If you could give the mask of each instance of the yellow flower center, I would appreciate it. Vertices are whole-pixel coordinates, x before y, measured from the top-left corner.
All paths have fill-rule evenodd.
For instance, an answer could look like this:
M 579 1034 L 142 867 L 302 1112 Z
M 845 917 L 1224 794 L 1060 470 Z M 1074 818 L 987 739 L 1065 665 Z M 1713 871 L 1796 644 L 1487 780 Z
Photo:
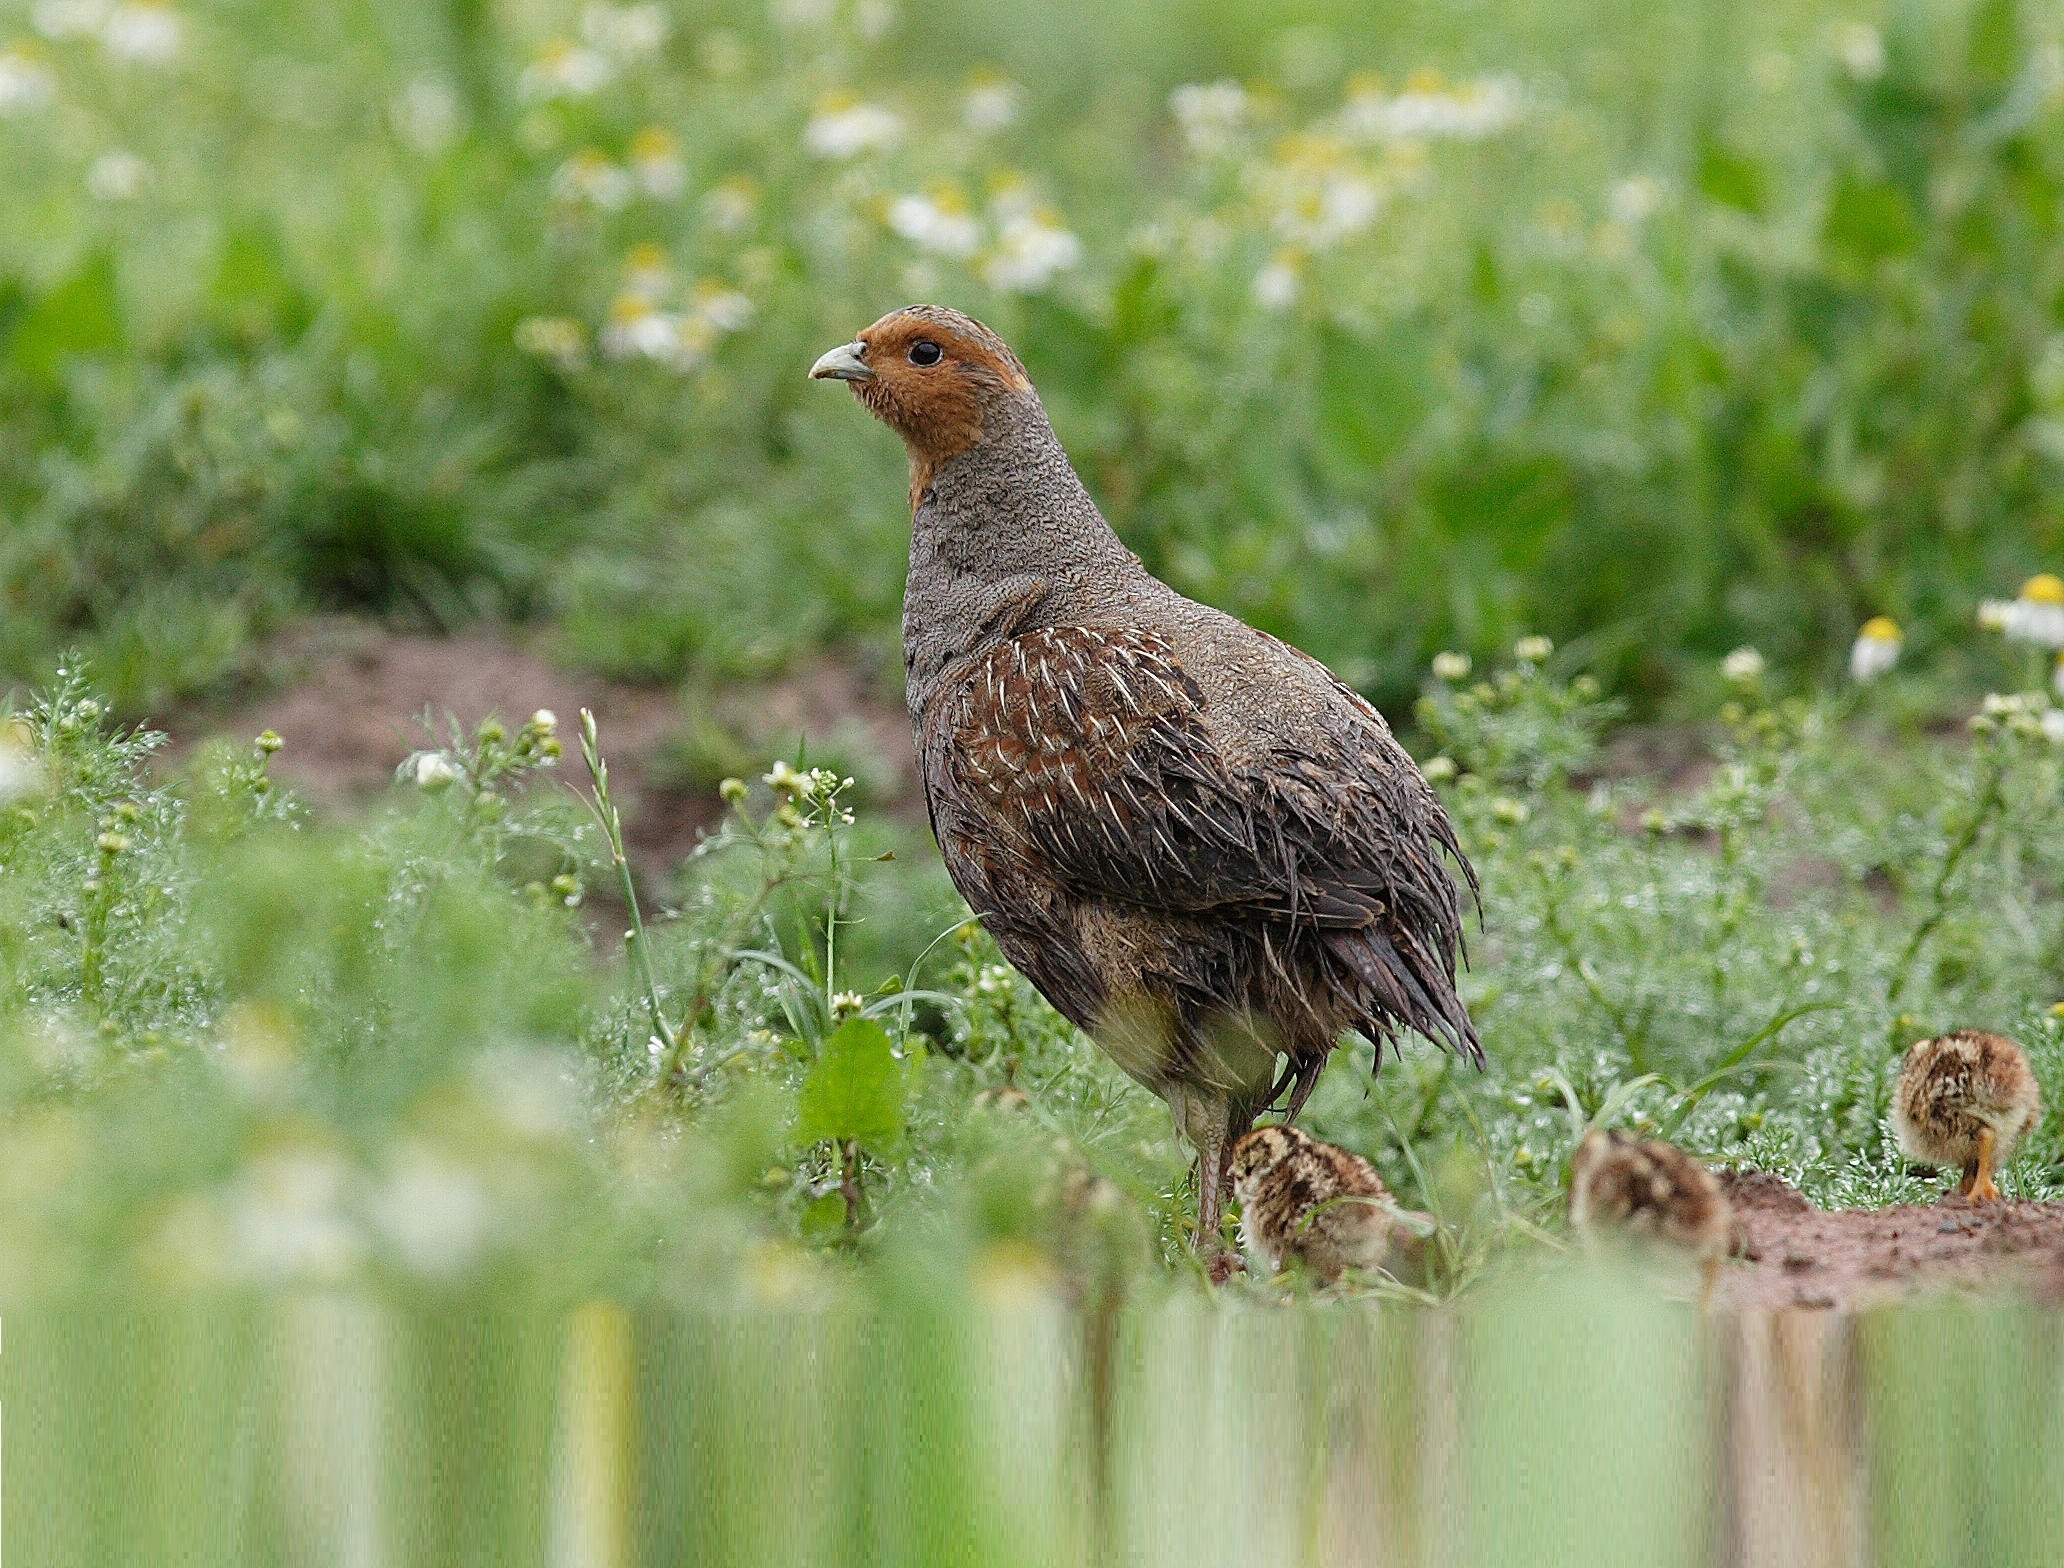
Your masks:
M 2025 602 L 2049 605 L 2064 605 L 2064 580 L 2052 573 L 2041 573 L 2028 579 L 2021 589 L 2020 598 Z
M 1863 640 L 1877 642 L 1898 642 L 1901 637 L 1900 629 L 1895 621 L 1890 617 L 1881 615 L 1873 618 L 1864 624 L 1859 635 Z

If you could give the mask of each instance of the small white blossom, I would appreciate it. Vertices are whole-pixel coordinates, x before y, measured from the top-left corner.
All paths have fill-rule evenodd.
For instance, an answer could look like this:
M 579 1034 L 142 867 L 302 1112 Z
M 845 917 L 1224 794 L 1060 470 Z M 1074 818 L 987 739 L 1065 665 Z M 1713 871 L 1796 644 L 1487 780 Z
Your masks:
M 518 323 L 514 333 L 515 345 L 524 352 L 552 362 L 563 370 L 577 370 L 587 363 L 587 331 L 580 322 L 564 317 L 529 317 Z
M 2030 577 L 2014 601 L 2006 606 L 2000 629 L 2010 640 L 2024 641 L 2055 650 L 2064 648 L 2064 581 L 2049 572 Z
M 2042 714 L 2039 722 L 2043 736 L 2050 744 L 2064 746 L 2064 709 L 2053 707 L 2045 710 Z
M 1481 139 L 1509 127 L 1525 109 L 1525 96 L 1517 80 L 1509 76 L 1486 77 L 1449 85 L 1435 72 L 1422 72 L 1408 80 L 1403 91 L 1393 96 L 1366 87 L 1353 93 L 1340 119 L 1345 130 L 1359 138 L 1383 141 L 1413 138 Z
M 971 83 L 962 98 L 962 122 L 973 134 L 985 136 L 1003 131 L 1016 122 L 1022 110 L 1023 89 L 1010 80 L 991 74 L 978 75 Z
M 1865 623 L 1852 646 L 1849 668 L 1852 679 L 1859 683 L 1871 682 L 1891 670 L 1897 662 L 1903 646 L 1903 639 L 1899 627 L 1890 617 L 1878 616 Z
M 648 127 L 635 135 L 629 144 L 627 158 L 630 172 L 646 195 L 658 200 L 672 200 L 682 195 L 686 188 L 687 168 L 679 139 L 662 127 Z
M 619 210 L 630 200 L 635 188 L 630 173 L 596 149 L 588 148 L 575 153 L 552 175 L 551 190 L 554 197 L 569 204 L 588 205 L 603 211 Z
M 749 296 L 716 280 L 706 279 L 698 283 L 692 301 L 692 314 L 720 335 L 743 331 L 755 319 L 757 307 Z
M 461 106 L 457 95 L 450 84 L 435 76 L 421 76 L 412 80 L 396 94 L 389 107 L 390 121 L 402 142 L 417 152 L 431 154 L 446 148 L 457 135 L 461 121 Z
M 1882 76 L 1886 66 L 1886 52 L 1883 38 L 1877 28 L 1866 23 L 1851 21 L 1837 24 L 1830 33 L 1830 46 L 1835 57 L 1852 78 L 1864 82 L 1875 81 Z
M 720 233 L 733 234 L 741 232 L 751 224 L 757 212 L 758 196 L 757 187 L 749 177 L 733 176 L 718 183 L 703 198 L 701 208 L 704 219 Z
M 1277 254 L 1257 272 L 1252 284 L 1253 298 L 1263 309 L 1273 311 L 1287 310 L 1296 304 L 1302 290 L 1302 270 L 1298 252 L 1286 250 Z
M 42 780 L 41 768 L 34 754 L 26 727 L 18 722 L 10 722 L 0 726 L 0 805 L 40 789 Z
M 1055 276 L 1078 265 L 1084 250 L 1078 237 L 1059 223 L 1057 216 L 1042 210 L 1007 218 L 981 270 L 989 285 L 1006 292 L 1033 293 L 1045 288 Z
M 122 60 L 143 64 L 164 64 L 176 57 L 182 44 L 184 25 L 180 14 L 162 0 L 125 0 L 109 13 L 101 30 L 102 43 L 109 55 Z
M 836 94 L 823 100 L 804 128 L 803 143 L 806 150 L 819 157 L 846 160 L 893 146 L 901 137 L 903 130 L 902 118 L 886 107 L 858 100 L 849 94 Z
M 1744 686 L 1753 684 L 1762 678 L 1766 670 L 1766 661 L 1759 651 L 1751 646 L 1743 646 L 1732 651 L 1722 660 L 1720 668 L 1723 679 L 1731 684 Z
M 54 74 L 31 45 L 17 45 L 0 51 L 0 116 L 25 113 L 45 108 L 55 100 L 56 80 Z
M 770 0 L 769 13 L 776 27 L 786 32 L 803 32 L 820 28 L 830 23 L 836 14 L 838 0 Z
M 859 1016 L 864 1008 L 864 999 L 859 992 L 845 991 L 834 994 L 829 1003 L 831 1018 L 835 1023 Z
M 1976 613 L 1976 622 L 1980 630 L 2003 633 L 2007 628 L 2013 602 L 1999 599 L 1981 600 Z
M 1514 657 L 1521 663 L 1537 665 L 1545 662 L 1553 653 L 1554 644 L 1551 639 L 1543 635 L 1536 634 L 1519 638 L 1513 646 Z
M 1607 209 L 1614 220 L 1629 227 L 1638 225 L 1662 209 L 1668 194 L 1668 188 L 1657 178 L 1647 175 L 1633 175 L 1616 182 L 1608 194 Z
M 963 260 L 979 250 L 983 239 L 982 226 L 956 191 L 943 189 L 929 193 L 898 196 L 891 203 L 886 216 L 889 228 L 922 249 Z
M 555 713 L 546 707 L 534 711 L 529 721 L 529 727 L 540 734 L 549 735 L 556 732 L 558 723 Z
M 669 37 L 671 23 L 664 6 L 648 1 L 644 3 L 624 5 L 591 4 L 582 13 L 580 29 L 583 40 L 598 50 L 626 61 L 646 59 L 657 53 Z
M 1236 81 L 1224 80 L 1211 83 L 1182 85 L 1172 92 L 1168 103 L 1191 153 L 1201 156 L 1217 155 L 1233 146 L 1249 115 L 1249 98 L 1244 88 Z
M 476 1172 L 427 1145 L 412 1143 L 399 1150 L 389 1175 L 371 1194 L 367 1206 L 371 1221 L 406 1266 L 423 1275 L 445 1278 L 462 1272 L 476 1260 L 494 1230 L 495 1210 L 485 1183 Z
M 102 154 L 89 166 L 85 179 L 86 190 L 93 199 L 111 203 L 132 200 L 142 191 L 150 176 L 149 166 L 131 151 L 116 149 Z
M 32 24 L 39 33 L 51 39 L 94 36 L 100 33 L 112 8 L 111 0 L 37 0 L 31 11 Z
M 307 1149 L 270 1153 L 257 1158 L 227 1195 L 230 1244 L 241 1273 L 260 1280 L 299 1279 L 334 1281 L 351 1271 L 364 1252 L 363 1239 L 348 1207 L 353 1171 L 343 1157 L 327 1150 Z
M 1449 683 L 1457 683 L 1467 679 L 1472 672 L 1473 662 L 1467 653 L 1456 651 L 1443 651 L 1435 656 L 1431 665 L 1432 672 L 1437 679 Z
M 596 92 L 613 78 L 614 69 L 608 57 L 593 48 L 584 47 L 565 38 L 554 38 L 540 46 L 523 72 L 519 84 L 522 94 L 534 100 L 586 97 Z
M 777 760 L 767 774 L 763 775 L 763 781 L 778 793 L 792 798 L 807 792 L 811 784 L 810 776 L 796 769 L 785 760 Z
M 426 793 L 437 793 L 446 789 L 463 777 L 463 771 L 452 757 L 441 751 L 427 751 L 417 754 L 410 765 L 410 775 L 415 785 Z
M 684 330 L 684 318 L 673 312 L 661 310 L 650 297 L 628 292 L 619 294 L 610 306 L 609 319 L 601 334 L 600 345 L 605 356 L 615 359 L 644 358 L 685 370 L 697 363 L 700 357 Z

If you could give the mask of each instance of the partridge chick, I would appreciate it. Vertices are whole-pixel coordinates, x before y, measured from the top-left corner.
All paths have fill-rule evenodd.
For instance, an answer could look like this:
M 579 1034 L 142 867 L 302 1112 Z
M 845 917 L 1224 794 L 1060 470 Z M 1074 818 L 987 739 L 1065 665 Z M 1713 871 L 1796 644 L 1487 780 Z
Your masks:
M 1900 1148 L 1909 1159 L 1926 1164 L 1962 1167 L 1957 1191 L 1974 1202 L 1994 1202 L 2001 1196 L 1992 1176 L 1996 1165 L 2006 1161 L 2025 1132 L 2041 1118 L 2041 1095 L 2026 1055 L 2015 1042 L 1997 1034 L 1965 1029 L 1914 1044 L 1905 1055 L 1894 1091 L 1892 1117 Z
M 1292 1121 L 1343 1034 L 1358 1033 L 1381 1052 L 1414 1031 L 1481 1064 L 1482 1045 L 1455 988 L 1466 892 L 1475 886 L 1447 813 L 1379 713 L 1315 659 L 1157 581 L 1111 529 L 1068 460 L 1019 357 L 989 328 L 953 310 L 918 304 L 889 314 L 815 362 L 813 377 L 845 382 L 908 450 L 913 534 L 903 614 L 907 695 L 930 820 L 951 878 L 1007 958 L 1139 1083 L 1162 1097 L 1200 1158 L 1195 1243 L 1217 1273 L 1231 1265 L 1219 1229 L 1231 1147 L 1263 1109 L 1286 1095 Z
M 1734 1230 L 1733 1212 L 1717 1177 L 1701 1163 L 1667 1141 L 1641 1139 L 1624 1131 L 1593 1128 L 1582 1139 L 1573 1158 L 1570 1215 L 1572 1226 L 1594 1238 L 1611 1232 L 1654 1248 L 1679 1251 L 1699 1262 L 1703 1281 L 1701 1300 L 1709 1299 L 1720 1264 L 1731 1248 Z
M 1231 1161 L 1233 1191 L 1241 1206 L 1242 1242 L 1278 1273 L 1293 1259 L 1300 1260 L 1323 1284 L 1334 1284 L 1348 1267 L 1373 1270 L 1387 1265 L 1394 1243 L 1408 1246 L 1415 1238 L 1408 1219 L 1404 1221 L 1378 1174 L 1365 1159 L 1347 1150 L 1313 1138 L 1289 1125 L 1265 1125 L 1247 1132 L 1234 1148 Z

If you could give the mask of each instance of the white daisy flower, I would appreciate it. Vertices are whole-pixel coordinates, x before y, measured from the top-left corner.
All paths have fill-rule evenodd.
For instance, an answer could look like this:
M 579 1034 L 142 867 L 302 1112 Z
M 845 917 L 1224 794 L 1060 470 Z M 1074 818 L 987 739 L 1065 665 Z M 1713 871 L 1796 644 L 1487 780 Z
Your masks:
M 687 181 L 687 170 L 680 140 L 664 128 L 654 126 L 645 128 L 633 136 L 628 147 L 627 160 L 631 174 L 646 195 L 658 200 L 673 200 L 684 193 Z
M 25 113 L 45 108 L 54 101 L 56 94 L 56 77 L 32 46 L 17 45 L 0 52 L 0 116 Z
M 1903 638 L 1897 623 L 1888 616 L 1876 616 L 1864 624 L 1852 647 L 1849 666 L 1852 679 L 1859 683 L 1871 682 L 1891 670 L 1897 662 L 1903 646 Z
M 1020 116 L 1024 96 L 1023 89 L 1009 79 L 993 73 L 978 73 L 971 81 L 962 98 L 962 123 L 968 131 L 981 136 L 993 135 L 1010 127 Z
M 675 284 L 675 275 L 665 247 L 653 242 L 642 242 L 630 248 L 625 257 L 623 292 L 643 298 L 656 304 L 670 294 Z
M 1607 210 L 1614 220 L 1631 228 L 1640 224 L 1661 210 L 1668 196 L 1668 187 L 1660 180 L 1650 175 L 1633 175 L 1616 182 L 1608 193 Z
M 891 147 L 900 139 L 904 128 L 901 117 L 887 107 L 862 101 L 849 94 L 835 94 L 823 99 L 804 129 L 803 142 L 805 149 L 816 156 L 844 160 Z
M 758 192 L 755 183 L 748 177 L 740 175 L 724 179 L 706 193 L 701 204 L 702 217 L 718 232 L 735 235 L 749 226 L 756 215 L 758 207 Z
M 1504 75 L 1480 78 L 1451 85 L 1435 71 L 1415 72 L 1398 95 L 1388 95 L 1375 85 L 1365 85 L 1352 92 L 1340 120 L 1347 132 L 1362 139 L 1384 141 L 1413 138 L 1482 139 L 1512 125 L 1525 110 L 1525 95 L 1516 78 Z
M 148 182 L 151 172 L 149 167 L 140 157 L 126 150 L 118 149 L 103 153 L 90 165 L 84 180 L 87 193 L 95 200 L 110 203 L 122 202 L 134 199 Z
M 1744 646 L 1731 651 L 1722 661 L 1720 669 L 1723 679 L 1731 684 L 1744 686 L 1753 684 L 1765 674 L 1766 662 L 1758 650 L 1751 646 Z
M 34 754 L 27 727 L 17 720 L 0 727 L 0 804 L 26 795 L 41 788 L 42 772 Z
M 463 772 L 455 760 L 443 751 L 426 751 L 417 754 L 406 767 L 415 786 L 426 793 L 439 793 L 463 778 Z
M 1829 36 L 1830 47 L 1836 59 L 1852 78 L 1864 82 L 1876 81 L 1883 75 L 1887 62 L 1884 41 L 1878 29 L 1866 23 L 1851 21 L 1835 25 Z
M 580 322 L 566 317 L 529 317 L 518 323 L 513 339 L 521 351 L 552 362 L 562 370 L 573 371 L 585 365 L 587 358 L 587 332 Z
M 553 38 L 540 45 L 521 75 L 519 86 L 524 96 L 534 100 L 586 97 L 596 92 L 613 78 L 614 69 L 608 57 L 597 51 L 564 38 Z
M 1257 304 L 1268 311 L 1282 311 L 1294 306 L 1302 292 L 1302 267 L 1300 254 L 1292 249 L 1278 253 L 1256 273 L 1252 285 L 1252 294 Z
M 653 56 L 663 47 L 670 33 L 671 23 L 664 6 L 656 3 L 618 5 L 590 4 L 582 13 L 580 29 L 583 40 L 598 50 L 625 61 L 641 60 Z
M 742 331 L 751 324 L 756 314 L 756 306 L 749 296 L 714 279 L 706 279 L 697 284 L 692 302 L 693 312 L 719 333 L 728 334 Z
M 2049 573 L 2042 573 L 2028 579 L 2017 598 L 2007 606 L 2001 630 L 2011 640 L 2024 641 L 2052 649 L 2064 649 L 2064 581 Z
M 964 260 L 980 248 L 983 238 L 981 223 L 969 209 L 964 197 L 951 188 L 941 187 L 927 193 L 898 196 L 890 203 L 886 222 L 895 233 L 922 249 Z
M 1190 84 L 1178 87 L 1170 95 L 1169 106 L 1190 151 L 1197 156 L 1211 156 L 1230 149 L 1247 122 L 1251 103 L 1245 89 L 1236 81 L 1222 80 L 1206 84 Z
M 105 25 L 112 7 L 112 0 L 37 0 L 31 11 L 31 23 L 42 36 L 54 39 L 96 36 Z
M 1060 223 L 1057 215 L 1043 208 L 1007 219 L 982 267 L 983 277 L 993 287 L 1008 292 L 1033 293 L 1043 289 L 1060 273 L 1078 266 L 1084 250 L 1078 237 Z
M 575 153 L 555 172 L 551 184 L 552 195 L 562 202 L 588 205 L 607 212 L 620 209 L 630 200 L 635 188 L 631 174 L 596 149 L 588 148 Z
M 420 76 L 409 82 L 392 100 L 389 110 L 390 119 L 399 138 L 415 151 L 428 154 L 441 151 L 456 137 L 461 121 L 461 107 L 457 94 L 448 83 L 434 76 Z
M 658 308 L 654 301 L 643 295 L 626 292 L 618 295 L 610 306 L 609 317 L 599 342 L 605 356 L 615 359 L 642 358 L 679 366 L 686 355 L 680 316 Z
M 182 16 L 162 0 L 124 0 L 107 15 L 101 30 L 102 43 L 108 53 L 118 59 L 144 64 L 164 64 L 176 57 L 182 44 L 184 28 Z

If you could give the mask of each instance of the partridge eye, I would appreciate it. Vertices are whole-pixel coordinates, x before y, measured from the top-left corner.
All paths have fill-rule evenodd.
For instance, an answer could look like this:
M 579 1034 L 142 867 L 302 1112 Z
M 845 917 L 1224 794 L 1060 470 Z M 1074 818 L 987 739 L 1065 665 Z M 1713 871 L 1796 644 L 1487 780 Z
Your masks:
M 927 367 L 937 364 L 944 355 L 940 345 L 930 340 L 919 340 L 910 347 L 908 357 L 911 363 L 921 367 Z

